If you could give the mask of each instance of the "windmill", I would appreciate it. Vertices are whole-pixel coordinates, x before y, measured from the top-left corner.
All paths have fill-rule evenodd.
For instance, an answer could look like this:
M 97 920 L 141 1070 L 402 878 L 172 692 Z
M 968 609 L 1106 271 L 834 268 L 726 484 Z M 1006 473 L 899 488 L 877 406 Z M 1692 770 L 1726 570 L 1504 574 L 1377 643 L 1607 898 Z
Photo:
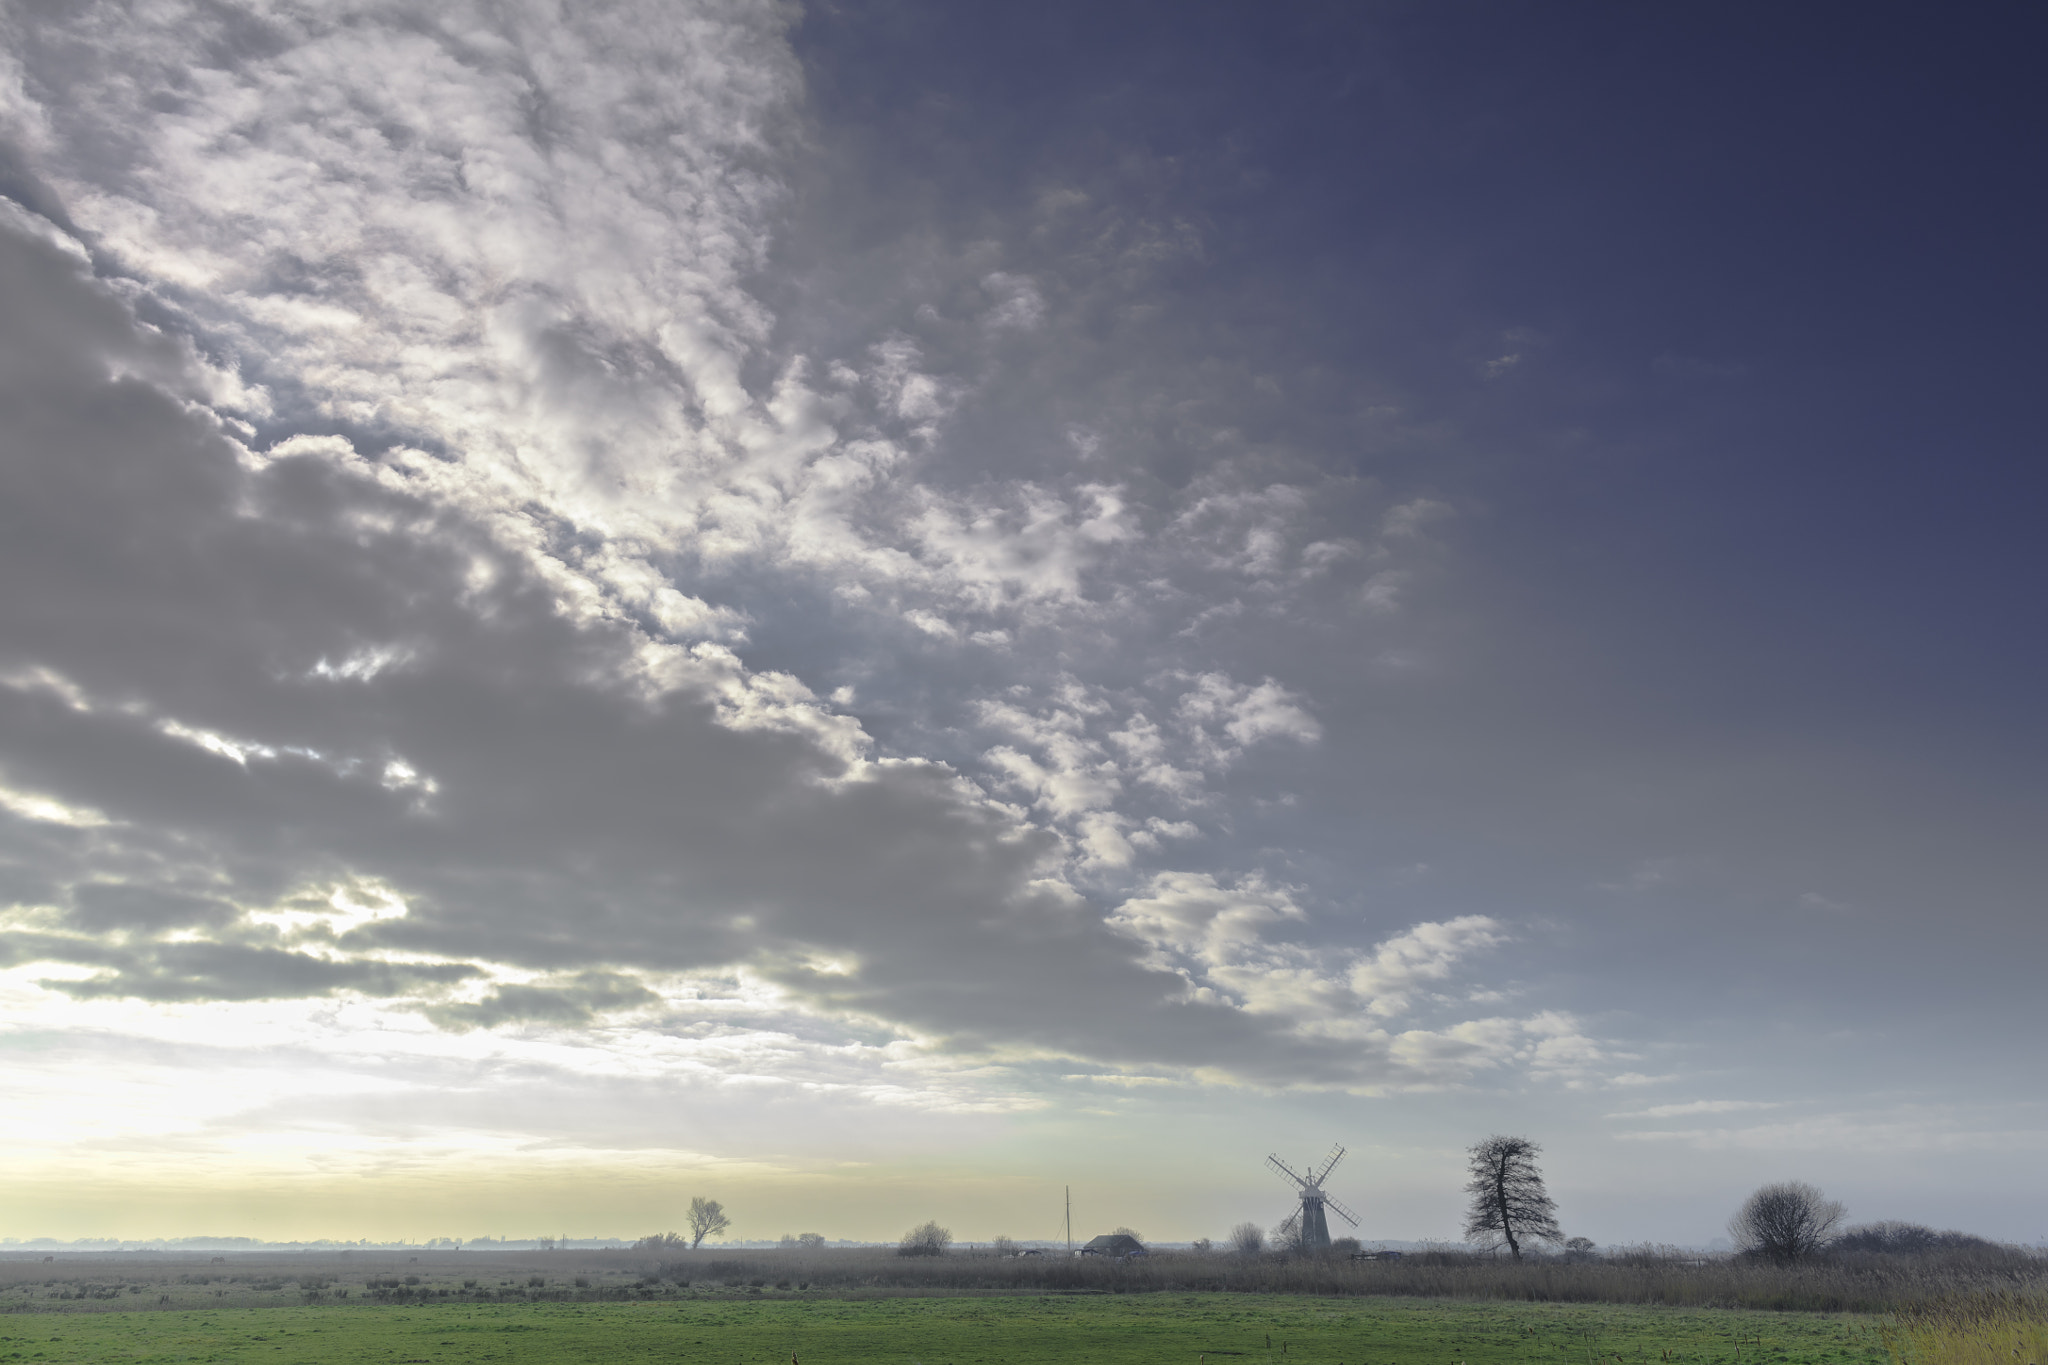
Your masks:
M 1359 1220 L 1342 1204 L 1324 1192 L 1323 1183 L 1346 1152 L 1340 1144 L 1333 1147 L 1318 1172 L 1311 1164 L 1308 1175 L 1299 1174 L 1274 1155 L 1268 1155 L 1267 1164 L 1280 1176 L 1299 1189 L 1299 1208 L 1278 1228 L 1278 1236 L 1284 1240 L 1297 1238 L 1303 1249 L 1314 1250 L 1328 1248 L 1331 1243 L 1325 1212 L 1326 1208 L 1336 1213 L 1356 1228 Z

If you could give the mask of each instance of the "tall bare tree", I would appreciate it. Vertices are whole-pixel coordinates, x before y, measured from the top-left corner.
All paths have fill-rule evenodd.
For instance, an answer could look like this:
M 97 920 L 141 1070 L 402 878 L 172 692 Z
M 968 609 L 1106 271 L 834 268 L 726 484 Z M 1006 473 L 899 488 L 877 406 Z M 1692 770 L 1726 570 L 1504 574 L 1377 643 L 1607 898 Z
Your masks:
M 1791 1181 L 1762 1186 L 1749 1197 L 1728 1226 L 1738 1252 L 1786 1264 L 1807 1259 L 1826 1247 L 1845 1213 L 1842 1204 L 1827 1199 L 1818 1188 L 1803 1182 Z
M 1521 1260 L 1523 1240 L 1563 1241 L 1563 1235 L 1556 1220 L 1554 1202 L 1550 1199 L 1534 1160 L 1541 1148 L 1526 1138 L 1494 1135 L 1469 1149 L 1470 1179 L 1465 1189 L 1471 1197 L 1465 1228 L 1466 1238 L 1496 1246 L 1505 1242 L 1515 1260 Z
M 1242 1255 L 1256 1255 L 1263 1250 L 1265 1243 L 1265 1233 L 1257 1223 L 1246 1221 L 1235 1226 L 1230 1232 L 1230 1241 L 1233 1248 Z
M 707 1236 L 726 1230 L 731 1225 L 720 1202 L 696 1195 L 692 1199 L 687 1215 L 687 1222 L 692 1234 L 691 1249 L 696 1249 Z

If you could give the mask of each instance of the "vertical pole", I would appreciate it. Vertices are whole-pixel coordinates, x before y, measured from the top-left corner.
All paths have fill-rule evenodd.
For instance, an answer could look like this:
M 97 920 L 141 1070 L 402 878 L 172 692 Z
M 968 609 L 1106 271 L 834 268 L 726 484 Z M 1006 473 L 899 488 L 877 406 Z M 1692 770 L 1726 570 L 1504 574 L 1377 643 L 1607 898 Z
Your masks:
M 1071 1185 L 1065 1187 L 1066 1195 L 1066 1212 L 1065 1217 L 1066 1239 L 1066 1250 L 1071 1257 L 1072 1251 L 1071 1208 Z

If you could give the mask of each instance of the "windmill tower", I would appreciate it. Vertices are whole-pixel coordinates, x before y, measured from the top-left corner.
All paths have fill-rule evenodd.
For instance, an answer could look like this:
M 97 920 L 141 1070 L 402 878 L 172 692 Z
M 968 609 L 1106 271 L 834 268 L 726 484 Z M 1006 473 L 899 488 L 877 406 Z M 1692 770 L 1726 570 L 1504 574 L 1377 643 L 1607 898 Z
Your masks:
M 1358 1226 L 1358 1219 L 1342 1204 L 1324 1192 L 1323 1183 L 1345 1153 L 1341 1144 L 1333 1147 L 1319 1170 L 1310 1164 L 1307 1175 L 1299 1174 L 1274 1155 L 1268 1155 L 1267 1163 L 1275 1172 L 1299 1190 L 1299 1208 L 1277 1229 L 1282 1239 L 1297 1236 L 1303 1248 L 1310 1250 L 1326 1249 L 1331 1243 L 1325 1210 L 1334 1211 L 1354 1227 Z

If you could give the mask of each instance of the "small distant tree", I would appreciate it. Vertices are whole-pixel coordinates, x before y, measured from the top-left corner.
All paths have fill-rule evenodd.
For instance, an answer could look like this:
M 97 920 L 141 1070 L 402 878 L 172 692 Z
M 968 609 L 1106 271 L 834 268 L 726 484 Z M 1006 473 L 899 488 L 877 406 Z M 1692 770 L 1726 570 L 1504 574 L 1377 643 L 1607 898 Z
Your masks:
M 1235 1226 L 1231 1231 L 1229 1240 L 1233 1250 L 1244 1255 L 1256 1255 L 1263 1251 L 1265 1244 L 1265 1234 L 1258 1224 L 1246 1220 Z
M 1205 1237 L 1196 1239 L 1191 1245 L 1191 1250 L 1200 1254 L 1209 1254 L 1213 1249 L 1213 1241 Z
M 1554 1202 L 1550 1199 L 1534 1160 L 1541 1148 L 1526 1138 L 1495 1135 L 1469 1149 L 1469 1179 L 1466 1189 L 1471 1198 L 1464 1232 L 1468 1239 L 1492 1247 L 1506 1244 L 1514 1260 L 1520 1261 L 1524 1240 L 1563 1241 L 1563 1235 L 1556 1221 Z
M 694 1196 L 691 1201 L 686 1219 L 692 1234 L 691 1249 L 696 1249 L 706 1237 L 724 1231 L 730 1227 L 730 1222 L 719 1201 L 708 1199 L 702 1196 Z
M 1845 1213 L 1842 1204 L 1827 1199 L 1819 1189 L 1807 1183 L 1794 1181 L 1765 1185 L 1752 1194 L 1730 1222 L 1729 1231 L 1738 1253 L 1787 1265 L 1808 1259 L 1825 1249 Z
M 778 1241 L 778 1249 L 784 1251 L 796 1251 L 799 1247 L 799 1241 L 795 1234 L 784 1233 Z
M 1111 1235 L 1119 1235 L 1126 1236 L 1143 1245 L 1145 1240 L 1137 1231 L 1127 1226 L 1120 1226 L 1113 1229 Z
M 999 1234 L 992 1239 L 991 1250 L 998 1256 L 1013 1256 L 1016 1249 L 1014 1241 L 1006 1235 Z
M 931 1220 L 905 1233 L 899 1244 L 898 1254 L 905 1256 L 943 1256 L 952 1240 L 951 1231 Z
M 1574 1261 L 1587 1261 L 1593 1259 L 1596 1245 L 1589 1237 L 1575 1236 L 1565 1240 L 1563 1246 L 1567 1259 Z
M 797 1242 L 800 1249 L 808 1251 L 822 1250 L 827 1242 L 823 1235 L 815 1232 L 807 1232 L 798 1235 Z
M 641 1239 L 635 1245 L 635 1250 L 660 1252 L 667 1251 L 678 1251 L 689 1245 L 688 1241 L 678 1233 L 671 1231 L 666 1233 L 652 1235 Z

